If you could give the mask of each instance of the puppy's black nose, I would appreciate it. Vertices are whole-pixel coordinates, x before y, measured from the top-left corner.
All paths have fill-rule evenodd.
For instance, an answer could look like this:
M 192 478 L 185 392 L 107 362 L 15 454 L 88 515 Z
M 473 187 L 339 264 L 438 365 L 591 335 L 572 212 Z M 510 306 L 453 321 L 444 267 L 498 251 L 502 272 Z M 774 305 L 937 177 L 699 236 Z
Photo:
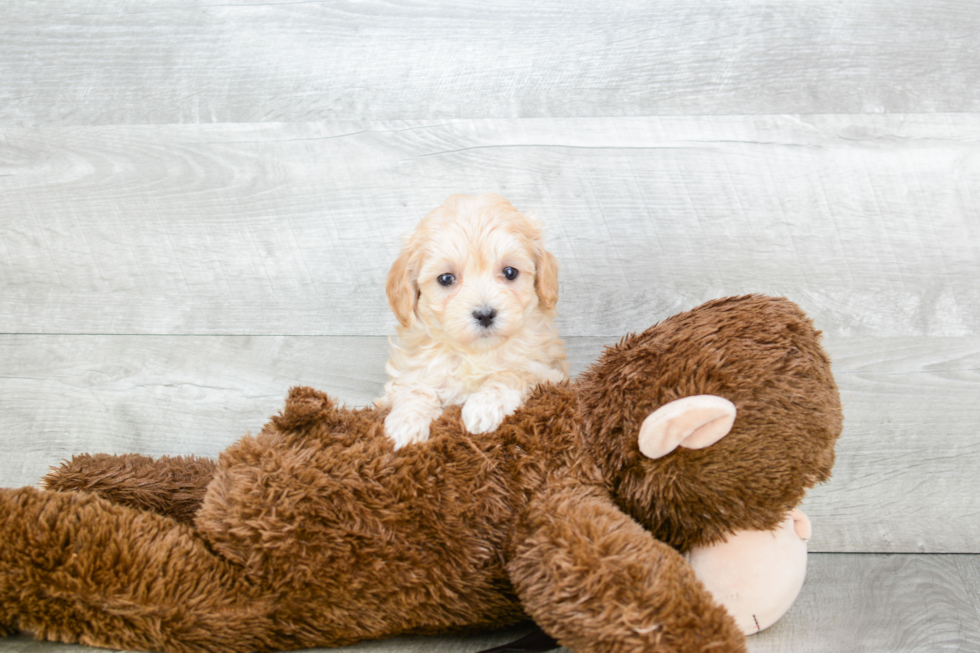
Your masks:
M 497 314 L 496 309 L 485 307 L 473 312 L 472 315 L 481 326 L 487 329 L 492 323 Z

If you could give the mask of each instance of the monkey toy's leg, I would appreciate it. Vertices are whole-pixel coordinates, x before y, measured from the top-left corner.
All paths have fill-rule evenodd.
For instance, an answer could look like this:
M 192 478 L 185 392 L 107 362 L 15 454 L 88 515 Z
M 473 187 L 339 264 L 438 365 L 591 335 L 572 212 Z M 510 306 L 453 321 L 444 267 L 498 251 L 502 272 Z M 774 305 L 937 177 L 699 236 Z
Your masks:
M 68 491 L 75 490 L 95 493 L 111 502 L 168 516 L 181 523 L 191 524 L 216 469 L 216 463 L 212 459 L 191 456 L 161 457 L 156 459 L 138 454 L 113 455 L 105 454 L 81 454 L 53 469 L 41 482 L 49 490 Z
M 183 653 L 207 651 L 235 653 L 270 649 L 274 642 L 269 615 L 273 600 L 246 579 L 239 568 L 212 552 L 192 527 L 154 513 L 114 504 L 92 493 L 60 492 L 23 488 L 0 491 L 0 632 L 28 632 L 41 639 L 112 648 Z

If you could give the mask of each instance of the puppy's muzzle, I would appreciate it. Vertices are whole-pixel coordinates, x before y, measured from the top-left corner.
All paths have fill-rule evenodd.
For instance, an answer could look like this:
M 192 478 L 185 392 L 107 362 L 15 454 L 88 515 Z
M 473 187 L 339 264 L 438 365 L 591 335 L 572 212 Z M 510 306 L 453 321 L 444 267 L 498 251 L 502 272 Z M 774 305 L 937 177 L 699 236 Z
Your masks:
M 488 307 L 484 307 L 473 312 L 472 315 L 477 322 L 484 328 L 488 328 L 492 325 L 494 320 L 497 315 L 497 311 L 495 309 Z

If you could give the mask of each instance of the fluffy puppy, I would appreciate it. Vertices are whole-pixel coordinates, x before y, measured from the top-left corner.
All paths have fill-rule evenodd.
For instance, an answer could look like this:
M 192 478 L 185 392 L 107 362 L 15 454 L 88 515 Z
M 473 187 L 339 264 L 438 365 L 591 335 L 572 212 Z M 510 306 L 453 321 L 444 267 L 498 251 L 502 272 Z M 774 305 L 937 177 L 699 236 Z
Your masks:
M 389 303 L 400 325 L 392 342 L 384 396 L 375 401 L 377 406 L 390 408 L 384 428 L 397 447 L 428 439 L 430 424 L 447 405 L 462 404 L 462 420 L 472 434 L 494 430 L 506 416 L 514 412 L 537 383 L 548 381 L 556 382 L 569 378 L 565 350 L 553 321 L 558 293 L 558 267 L 554 256 L 544 249 L 539 226 L 498 195 L 487 194 L 478 196 L 454 195 L 425 217 L 407 238 L 403 250 L 389 271 L 386 289 Z

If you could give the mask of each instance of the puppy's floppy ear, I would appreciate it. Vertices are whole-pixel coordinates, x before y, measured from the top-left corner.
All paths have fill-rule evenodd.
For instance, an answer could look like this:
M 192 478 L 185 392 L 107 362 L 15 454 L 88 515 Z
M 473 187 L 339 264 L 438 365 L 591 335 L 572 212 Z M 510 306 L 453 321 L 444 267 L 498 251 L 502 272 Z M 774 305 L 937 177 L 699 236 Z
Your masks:
M 539 245 L 536 260 L 536 268 L 535 288 L 542 303 L 549 309 L 554 309 L 558 299 L 558 263 L 554 256 Z
M 401 325 L 406 328 L 412 323 L 419 296 L 419 290 L 416 282 L 414 266 L 415 253 L 413 247 L 406 245 L 402 252 L 390 268 L 387 278 L 386 291 L 390 307 Z

